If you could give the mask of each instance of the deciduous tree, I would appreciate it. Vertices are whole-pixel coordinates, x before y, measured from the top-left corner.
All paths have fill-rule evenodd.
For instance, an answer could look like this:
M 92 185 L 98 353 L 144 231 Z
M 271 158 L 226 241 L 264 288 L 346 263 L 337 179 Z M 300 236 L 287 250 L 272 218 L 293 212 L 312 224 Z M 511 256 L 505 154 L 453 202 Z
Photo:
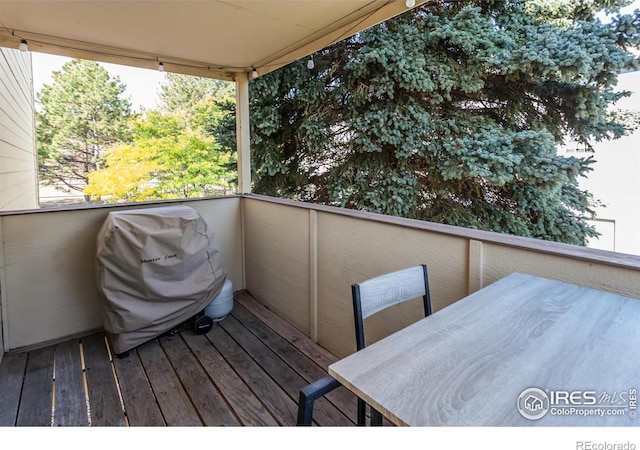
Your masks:
M 108 202 L 139 201 L 158 199 L 199 197 L 220 194 L 232 189 L 234 174 L 226 169 L 235 156 L 222 150 L 213 137 L 192 129 L 184 122 L 181 115 L 151 111 L 134 121 L 132 144 L 123 143 L 107 151 L 105 157 L 105 167 L 95 171 L 89 175 L 89 182 L 84 192 L 93 199 Z
M 200 77 L 195 77 L 181 74 L 167 73 L 166 78 L 160 88 L 159 94 L 161 109 L 174 113 L 178 111 L 185 111 L 190 112 L 194 110 L 197 104 L 207 97 L 216 98 L 220 99 L 234 96 L 234 84 L 230 82 Z

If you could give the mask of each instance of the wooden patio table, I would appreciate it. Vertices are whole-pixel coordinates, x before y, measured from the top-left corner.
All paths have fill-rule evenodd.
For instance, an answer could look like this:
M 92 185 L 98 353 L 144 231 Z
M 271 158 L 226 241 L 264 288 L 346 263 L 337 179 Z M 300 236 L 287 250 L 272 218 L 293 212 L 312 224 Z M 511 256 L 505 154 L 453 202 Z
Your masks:
M 331 365 L 328 372 L 396 425 L 424 426 L 638 426 L 636 395 L 640 385 L 640 300 L 566 283 L 518 273 L 514 273 L 453 304 Z

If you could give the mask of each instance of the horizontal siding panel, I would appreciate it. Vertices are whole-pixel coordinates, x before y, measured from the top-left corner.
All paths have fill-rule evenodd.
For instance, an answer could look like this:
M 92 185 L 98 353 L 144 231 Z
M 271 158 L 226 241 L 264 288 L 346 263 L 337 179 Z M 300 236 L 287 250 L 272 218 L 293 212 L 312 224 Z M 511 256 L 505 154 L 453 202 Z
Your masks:
M 6 118 L 3 123 L 21 128 L 29 127 L 33 122 L 33 111 L 30 103 L 25 106 L 31 109 L 27 111 L 24 110 L 25 102 L 32 102 L 32 100 L 21 100 L 22 104 L 9 92 L 7 90 L 8 88 L 0 81 L 0 104 L 2 107 L 2 115 Z
M 6 172 L 0 180 L 0 188 L 5 189 L 10 189 L 14 188 L 18 186 L 22 187 L 25 182 L 32 183 L 37 179 L 34 172 L 33 167 L 25 167 L 21 170 L 17 170 L 12 172 Z
M 0 173 L 5 173 L 13 171 L 16 164 L 20 165 L 25 163 L 29 165 L 29 167 L 35 167 L 35 160 L 32 155 L 23 150 L 7 144 L 1 141 L 0 142 Z M 6 152 L 6 156 L 2 154 Z M 4 147 L 8 147 L 5 150 Z
M 20 185 L 24 181 L 33 182 L 31 181 L 36 180 L 36 176 L 34 168 L 25 166 L 18 170 L 3 173 L 3 175 L 0 179 L 0 189 L 4 188 L 7 189 L 11 188 L 13 186 Z
M 16 211 L 30 209 L 36 209 L 39 207 L 36 190 L 33 187 L 29 186 L 25 183 L 24 185 L 25 189 L 16 189 L 7 192 L 6 196 L 3 196 L 0 205 L 0 210 L 7 211 Z
M 0 80 L 8 84 L 6 92 L 11 92 L 13 96 L 13 103 L 25 120 L 29 120 L 33 106 L 33 102 L 34 96 L 32 86 L 33 81 L 31 71 L 31 59 L 29 54 L 25 54 L 21 52 L 12 51 L 10 56 L 4 58 L 5 64 L 0 64 Z
M 0 210 L 12 211 L 12 210 L 35 209 L 39 207 L 35 193 L 35 185 L 31 184 L 24 180 L 21 185 L 15 187 L 8 191 L 12 198 L 3 198 L 0 202 Z
M 3 171 L 0 177 L 0 192 L 4 192 L 2 196 L 0 196 L 0 201 L 8 201 L 7 195 L 9 194 L 8 190 L 13 186 L 19 185 L 23 182 L 34 183 L 37 185 L 37 178 L 36 168 L 32 166 L 24 166 L 18 167 L 11 171 Z M 2 211 L 1 207 L 0 211 Z
M 11 49 L 0 48 L 0 210 L 32 209 L 37 207 L 37 153 L 35 139 L 33 90 L 31 59 L 30 54 Z
M 31 105 L 34 99 L 24 99 L 11 92 L 12 87 L 3 83 L 0 77 L 0 103 L 4 115 L 10 118 L 16 125 L 21 126 L 32 123 L 33 109 Z
M 0 149 L 0 157 L 8 157 L 10 153 L 22 152 L 33 157 L 34 137 L 32 128 L 28 129 L 7 126 L 2 123 L 2 114 L 0 111 L 0 146 L 8 148 Z
M 2 123 L 7 126 L 15 126 L 28 129 L 32 128 L 34 111 L 32 90 L 30 80 L 20 80 L 22 87 L 18 84 L 18 80 L 8 80 L 7 77 L 13 75 L 13 73 L 1 70 L 0 65 L 0 109 L 2 113 Z

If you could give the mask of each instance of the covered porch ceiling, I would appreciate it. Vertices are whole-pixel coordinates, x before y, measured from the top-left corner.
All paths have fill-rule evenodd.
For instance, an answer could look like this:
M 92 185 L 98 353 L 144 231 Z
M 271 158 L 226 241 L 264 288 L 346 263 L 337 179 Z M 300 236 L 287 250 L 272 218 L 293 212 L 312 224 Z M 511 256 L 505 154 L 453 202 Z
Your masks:
M 17 49 L 22 39 L 27 41 L 29 50 L 138 67 L 156 69 L 161 61 L 166 71 L 235 81 L 238 73 L 248 73 L 255 67 L 259 74 L 267 73 L 401 13 L 408 9 L 406 0 L 302 0 L 296 1 L 246 0 L 170 1 L 36 1 L 0 1 L 0 46 Z M 417 0 L 416 6 L 425 1 Z

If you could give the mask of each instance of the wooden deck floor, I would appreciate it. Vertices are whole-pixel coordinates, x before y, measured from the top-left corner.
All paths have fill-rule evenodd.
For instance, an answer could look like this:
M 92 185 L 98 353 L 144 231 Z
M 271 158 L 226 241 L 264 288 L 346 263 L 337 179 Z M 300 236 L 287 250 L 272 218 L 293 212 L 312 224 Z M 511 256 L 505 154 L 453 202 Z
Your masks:
M 138 347 L 125 358 L 111 357 L 107 337 L 100 333 L 24 353 L 11 353 L 4 356 L 0 368 L 0 426 L 295 426 L 299 388 L 326 374 L 326 367 L 336 358 L 294 328 L 256 303 L 248 294 L 240 293 L 236 298 L 233 312 L 205 335 L 195 335 L 192 330 L 157 338 Z M 314 418 L 318 426 L 352 426 L 356 415 L 356 397 L 342 387 L 315 403 Z

